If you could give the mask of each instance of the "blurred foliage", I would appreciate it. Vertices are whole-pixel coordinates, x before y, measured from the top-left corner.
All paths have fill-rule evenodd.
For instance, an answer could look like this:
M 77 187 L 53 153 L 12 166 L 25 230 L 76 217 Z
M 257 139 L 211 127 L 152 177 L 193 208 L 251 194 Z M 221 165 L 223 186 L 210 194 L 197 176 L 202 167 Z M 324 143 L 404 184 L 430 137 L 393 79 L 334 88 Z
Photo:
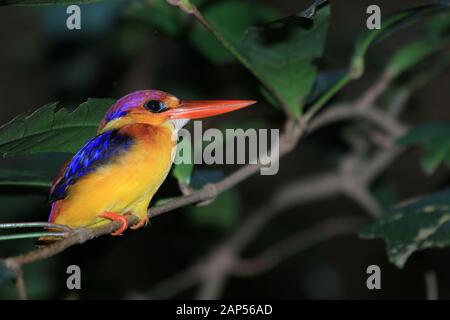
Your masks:
M 435 124 L 429 124 L 419 127 L 413 129 L 403 137 L 398 140 L 399 144 L 407 146 L 415 146 L 419 145 L 424 147 L 425 151 L 425 154 L 421 163 L 423 170 L 429 175 L 433 173 L 442 162 L 448 166 L 450 165 L 450 124 L 446 123 L 437 123 Z
M 414 22 L 431 14 L 436 14 L 449 9 L 446 5 L 438 3 L 431 3 L 406 9 L 383 19 L 382 22 L 381 29 L 377 29 L 368 31 L 360 37 L 356 45 L 356 49 L 352 61 L 352 72 L 355 77 L 359 77 L 364 71 L 364 58 L 369 48 L 373 43 L 389 34 Z M 402 61 L 408 57 L 403 55 L 402 57 L 398 57 L 397 59 Z M 440 29 L 437 25 L 435 29 Z M 417 56 L 417 53 L 412 56 Z
M 443 44 L 440 40 L 428 41 L 418 41 L 410 44 L 404 47 L 395 54 L 391 60 L 387 70 L 388 70 L 389 74 L 394 77 L 409 69 L 414 66 L 419 62 L 426 58 L 437 50 L 443 46 Z
M 397 76 L 417 65 L 417 64 L 431 55 L 443 49 L 448 48 L 450 41 L 449 33 L 450 27 L 450 12 L 445 12 L 438 14 L 430 19 L 426 26 L 424 31 L 419 40 L 412 42 L 398 50 L 390 60 L 387 67 L 387 72 L 393 77 Z

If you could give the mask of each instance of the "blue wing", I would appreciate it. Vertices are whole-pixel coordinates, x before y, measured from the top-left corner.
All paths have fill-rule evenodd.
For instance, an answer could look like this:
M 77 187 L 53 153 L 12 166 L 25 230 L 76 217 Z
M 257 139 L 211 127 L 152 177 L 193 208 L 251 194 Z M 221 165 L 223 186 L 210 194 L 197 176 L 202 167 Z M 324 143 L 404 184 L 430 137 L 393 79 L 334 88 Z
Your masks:
M 98 135 L 86 143 L 71 160 L 67 165 L 61 174 L 56 180 L 51 190 L 49 199 L 51 203 L 58 200 L 63 199 L 67 196 L 67 191 L 70 186 L 74 184 L 85 175 L 94 171 L 101 166 L 113 162 L 116 156 L 130 149 L 133 144 L 133 138 L 127 135 L 121 133 L 117 130 L 112 130 Z

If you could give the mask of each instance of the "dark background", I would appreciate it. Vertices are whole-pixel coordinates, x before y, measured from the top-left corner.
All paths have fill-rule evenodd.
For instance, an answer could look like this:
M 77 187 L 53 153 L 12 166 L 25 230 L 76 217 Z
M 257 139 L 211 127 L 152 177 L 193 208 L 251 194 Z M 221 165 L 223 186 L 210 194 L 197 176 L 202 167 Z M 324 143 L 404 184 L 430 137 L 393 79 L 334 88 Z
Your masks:
M 212 126 L 229 121 L 249 121 L 260 118 L 270 119 L 270 127 L 282 126 L 283 116 L 261 98 L 257 83 L 244 67 L 234 62 L 223 65 L 213 64 L 182 37 L 169 37 L 157 29 L 123 16 L 122 12 L 129 4 L 128 0 L 82 5 L 82 31 L 70 31 L 65 28 L 66 6 L 18 7 L 0 7 L 0 123 L 4 123 L 21 113 L 27 113 L 51 101 L 60 101 L 63 106 L 74 107 L 90 97 L 117 98 L 135 90 L 150 88 L 165 90 L 183 98 L 255 98 L 260 101 L 257 111 L 248 110 L 206 122 Z M 333 126 L 302 141 L 297 151 L 282 160 L 277 176 L 254 176 L 238 186 L 228 200 L 236 203 L 233 220 L 224 226 L 192 219 L 192 209 L 181 209 L 154 219 L 148 228 L 113 238 L 108 236 L 69 249 L 56 257 L 24 267 L 30 298 L 86 299 L 97 298 L 146 298 L 155 284 L 190 265 L 233 230 L 252 208 L 257 206 L 280 186 L 298 177 L 310 175 L 333 164 L 333 154 L 341 152 L 344 147 L 338 133 L 341 126 Z M 437 273 L 441 298 L 450 298 L 450 249 L 435 249 L 414 255 L 402 271 L 388 263 L 382 240 L 361 240 L 355 235 L 338 237 L 299 253 L 263 275 L 247 278 L 232 278 L 227 284 L 222 296 L 226 298 L 289 298 L 316 299 L 320 298 L 355 299 L 425 298 L 424 272 L 432 267 Z M 332 2 L 332 18 L 322 66 L 334 69 L 348 64 L 356 37 L 365 30 L 367 5 L 379 4 L 383 16 L 422 1 L 374 1 L 348 0 Z M 272 239 L 277 239 L 328 217 L 344 214 L 367 215 L 364 211 L 348 199 L 339 197 L 290 209 L 261 233 L 256 242 L 246 253 L 250 255 Z M 402 155 L 380 179 L 380 185 L 388 189 L 393 202 L 429 193 L 448 185 L 449 172 L 443 167 L 429 178 L 419 168 L 419 149 Z M 409 102 L 403 119 L 411 124 L 450 120 L 448 105 L 450 74 L 448 70 L 415 93 Z M 0 222 L 21 221 L 45 221 L 50 208 L 46 205 L 46 191 L 2 190 Z M 391 52 L 411 37 L 410 28 L 373 47 L 369 53 L 367 72 L 361 80 L 351 83 L 337 98 L 343 100 L 354 98 L 370 84 Z M 39 155 L 0 160 L 1 168 L 23 168 L 55 172 L 68 155 Z M 66 288 L 66 267 L 71 264 L 80 265 L 82 272 L 82 290 L 69 292 Z M 263 2 L 276 8 L 285 16 L 308 6 L 308 1 L 272 0 Z M 366 288 L 366 267 L 372 264 L 380 265 L 382 272 L 382 290 L 370 291 Z M 0 256 L 5 257 L 32 249 L 33 241 L 0 242 Z M 174 178 L 169 178 L 158 193 L 157 198 L 179 194 Z M 0 298 L 15 298 L 14 285 L 0 286 Z M 193 289 L 175 296 L 186 298 L 192 297 Z

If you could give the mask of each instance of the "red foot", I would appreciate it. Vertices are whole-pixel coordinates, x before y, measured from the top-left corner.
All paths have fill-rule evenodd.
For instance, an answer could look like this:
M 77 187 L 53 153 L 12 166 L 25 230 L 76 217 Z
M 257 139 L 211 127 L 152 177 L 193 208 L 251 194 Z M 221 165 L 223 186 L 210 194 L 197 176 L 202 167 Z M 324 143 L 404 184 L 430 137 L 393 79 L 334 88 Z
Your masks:
M 147 214 L 143 219 L 142 219 L 136 224 L 132 226 L 130 226 L 130 229 L 134 229 L 132 230 L 138 229 L 142 227 L 146 226 L 149 220 L 149 218 Z
M 113 236 L 117 236 L 122 235 L 124 231 L 128 228 L 128 221 L 126 217 L 122 215 L 116 213 L 110 212 L 106 212 L 99 215 L 99 217 L 105 218 L 110 220 L 113 221 L 118 221 L 122 223 L 121 227 L 119 228 L 115 231 L 110 234 Z

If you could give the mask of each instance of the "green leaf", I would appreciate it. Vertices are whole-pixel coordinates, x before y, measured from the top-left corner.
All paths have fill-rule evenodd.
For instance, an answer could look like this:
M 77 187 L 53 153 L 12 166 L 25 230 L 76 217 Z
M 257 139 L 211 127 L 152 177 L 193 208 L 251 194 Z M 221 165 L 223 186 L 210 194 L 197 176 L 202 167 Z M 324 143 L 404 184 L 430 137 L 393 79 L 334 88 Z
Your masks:
M 190 139 L 182 139 L 177 146 L 177 156 L 181 156 L 181 159 L 186 159 L 190 158 L 190 161 L 185 161 L 181 163 L 177 164 L 177 160 L 176 158 L 172 170 L 172 174 L 181 184 L 189 185 L 191 181 L 191 177 L 194 166 L 194 156 Z M 187 152 L 187 155 L 183 155 L 182 152 Z
M 245 30 L 252 25 L 272 20 L 276 18 L 277 14 L 273 9 L 265 5 L 257 3 L 248 3 L 237 1 L 222 1 L 205 8 L 203 14 L 211 23 L 231 44 L 237 48 L 241 47 L 242 42 Z M 214 37 L 211 33 L 206 30 L 201 24 L 196 23 L 189 36 L 193 45 L 209 59 L 214 63 L 222 63 L 231 61 L 233 57 Z
M 423 40 L 414 42 L 404 47 L 397 52 L 395 54 L 388 65 L 387 69 L 391 77 L 395 77 L 409 69 L 435 52 L 439 49 L 443 47 L 443 43 L 440 41 Z
M 393 77 L 395 77 L 411 68 L 432 54 L 443 48 L 450 43 L 448 37 L 448 33 L 446 32 L 450 27 L 450 12 L 444 12 L 431 18 L 427 24 L 424 33 L 421 37 L 421 39 L 413 42 L 400 49 L 391 59 L 387 68 L 388 73 Z
M 108 99 L 89 99 L 72 112 L 70 112 L 66 109 L 56 109 L 58 103 L 51 103 L 39 109 L 27 117 L 22 115 L 0 127 L 0 153 L 3 157 L 21 154 L 25 154 L 55 152 L 63 152 L 74 153 L 89 139 L 95 135 L 99 123 L 105 113 L 115 101 Z
M 429 124 L 413 129 L 397 141 L 398 144 L 408 146 L 422 146 L 425 150 L 425 154 L 421 163 L 424 171 L 428 174 L 432 174 L 440 164 L 444 163 L 450 165 L 450 123 L 436 123 L 434 124 Z
M 30 187 L 37 188 L 50 188 L 54 177 L 54 174 L 47 173 L 31 172 L 24 171 L 6 170 L 0 170 L 0 186 Z
M 190 183 L 191 177 L 193 169 L 193 164 L 186 164 L 182 163 L 184 164 L 174 164 L 172 171 L 172 175 L 181 183 L 187 185 L 191 184 Z
M 108 1 L 106 0 L 0 0 L 0 5 L 61 5 L 80 4 L 84 4 Z
M 419 18 L 433 13 L 438 13 L 444 9 L 448 9 L 448 6 L 443 4 L 433 3 L 434 4 L 429 4 L 418 6 L 404 10 L 394 14 L 382 20 L 381 29 L 370 30 L 362 35 L 357 42 L 351 65 L 351 73 L 353 78 L 358 78 L 364 73 L 365 56 L 370 46 L 382 37 L 390 33 L 415 21 Z
M 399 208 L 395 209 L 390 212 L 385 214 L 370 225 L 361 231 L 360 236 L 367 239 L 378 238 L 383 238 L 387 246 L 387 252 L 390 261 L 400 268 L 402 268 L 408 259 L 414 252 L 428 248 L 437 247 L 444 247 L 450 245 L 450 188 Z
M 235 226 L 239 220 L 241 213 L 241 208 L 239 195 L 233 188 L 219 195 L 215 201 L 211 204 L 206 206 L 197 206 L 189 207 L 190 219 L 193 224 L 200 227 L 210 227 L 217 228 L 224 231 L 229 230 Z
M 328 2 L 318 1 L 313 5 L 299 14 L 274 21 L 263 27 L 252 27 L 247 30 L 242 49 L 249 62 L 259 75 L 270 86 L 268 90 L 277 92 L 277 99 L 287 106 L 295 116 L 301 115 L 304 103 L 313 86 L 317 73 L 317 69 L 313 61 L 322 55 L 331 12 Z

